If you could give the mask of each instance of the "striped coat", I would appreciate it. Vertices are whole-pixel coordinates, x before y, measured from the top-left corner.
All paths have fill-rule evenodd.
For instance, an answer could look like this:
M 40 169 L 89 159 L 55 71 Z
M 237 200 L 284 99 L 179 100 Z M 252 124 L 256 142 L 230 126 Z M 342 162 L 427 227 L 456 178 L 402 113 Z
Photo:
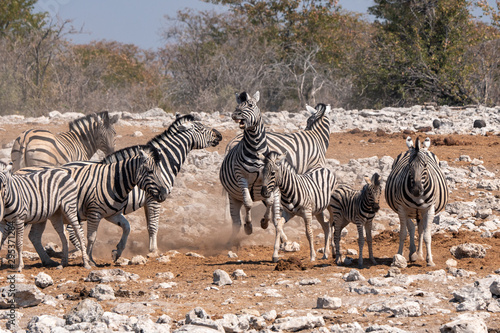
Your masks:
M 302 217 L 304 221 L 306 229 L 306 235 L 309 242 L 310 250 L 310 260 L 314 261 L 316 256 L 313 243 L 312 222 L 312 216 L 315 216 L 322 227 L 325 235 L 325 249 L 330 238 L 330 226 L 328 222 L 325 222 L 323 212 L 328 206 L 332 192 L 335 188 L 337 184 L 337 180 L 333 172 L 327 168 L 314 168 L 302 174 L 298 174 L 293 167 L 286 159 L 286 152 L 282 154 L 275 152 L 270 152 L 265 156 L 259 155 L 264 162 L 262 192 L 262 197 L 270 197 L 275 190 L 280 190 L 280 202 L 285 211 L 285 221 L 297 215 Z M 275 251 L 273 254 L 273 261 L 278 261 L 278 252 L 279 240 L 277 236 L 275 239 Z
M 39 226 L 45 227 L 46 221 L 50 219 L 61 240 L 63 251 L 62 266 L 68 266 L 68 246 L 64 231 L 63 223 L 71 224 L 78 231 L 77 236 L 80 246 L 85 249 L 85 242 L 83 238 L 83 233 L 79 225 L 77 215 L 77 185 L 65 170 L 58 168 L 53 168 L 20 175 L 16 174 L 12 175 L 9 169 L 2 164 L 0 174 L 0 219 L 2 226 L 2 240 L 0 247 L 4 242 L 10 229 L 7 224 L 12 223 L 16 231 L 17 271 L 21 271 L 24 266 L 22 255 L 24 227 L 27 223 L 33 225 L 28 237 L 33 241 Z M 45 253 L 39 256 L 44 264 L 51 264 L 55 263 Z M 88 256 L 84 253 L 82 257 L 84 266 L 89 269 Z M 44 249 L 34 242 L 37 252 Z
M 341 235 L 342 229 L 352 222 L 355 223 L 358 231 L 358 238 L 359 252 L 358 265 L 361 269 L 363 265 L 363 255 L 364 237 L 363 228 L 365 229 L 369 252 L 369 257 L 373 264 L 376 264 L 373 254 L 372 243 L 372 221 L 380 207 L 379 204 L 382 191 L 379 174 L 375 173 L 371 178 L 365 177 L 366 185 L 360 190 L 355 190 L 346 185 L 341 185 L 334 190 L 330 199 L 329 209 L 330 215 L 330 222 L 334 230 L 334 236 L 336 259 L 337 266 L 341 264 L 340 245 Z M 325 248 L 325 256 L 328 256 L 327 251 L 329 248 Z
M 240 128 L 244 130 L 243 135 L 238 136 L 229 144 L 220 170 L 219 177 L 224 188 L 228 193 L 233 230 L 230 242 L 234 242 L 241 226 L 240 207 L 245 206 L 245 230 L 247 234 L 252 234 L 252 224 L 250 212 L 254 200 L 263 200 L 260 191 L 262 181 L 260 173 L 263 167 L 262 161 L 257 158 L 257 154 L 266 154 L 270 149 L 282 152 L 288 152 L 287 159 L 297 172 L 302 173 L 315 166 L 323 166 L 325 161 L 325 154 L 329 144 L 329 120 L 327 114 L 331 108 L 319 103 L 308 125 L 308 130 L 290 134 L 267 133 L 263 124 L 260 110 L 257 105 L 260 96 L 258 92 L 252 97 L 244 92 L 236 96 L 238 105 L 232 115 L 233 120 L 240 124 Z M 276 194 L 263 201 L 267 207 L 265 215 L 261 222 L 262 228 L 266 228 L 271 217 L 283 242 L 287 240 L 281 227 L 278 223 L 280 219 L 279 199 L 275 200 Z
M 427 262 L 428 266 L 434 266 L 431 250 L 431 227 L 435 215 L 444 209 L 448 200 L 448 187 L 444 176 L 439 166 L 439 160 L 436 155 L 429 151 L 431 139 L 427 138 L 422 145 L 417 137 L 416 143 L 414 144 L 409 136 L 406 141 L 408 150 L 397 157 L 393 164 L 391 172 L 387 180 L 385 192 L 385 198 L 389 206 L 398 214 L 400 221 L 400 238 L 398 254 L 403 254 L 404 241 L 408 230 L 410 235 L 410 261 L 423 260 L 423 244 L 425 241 L 427 253 Z M 414 242 L 415 227 L 411 219 L 416 219 L 419 231 L 418 252 Z
M 136 185 L 149 194 L 154 200 L 161 202 L 165 200 L 167 195 L 167 186 L 160 171 L 160 155 L 156 148 L 151 147 L 139 150 L 139 155 L 115 163 L 75 162 L 60 167 L 69 173 L 76 183 L 78 188 L 77 197 L 77 210 L 79 222 L 87 221 L 87 234 L 89 259 L 94 263 L 92 253 L 100 220 L 104 218 L 126 229 L 126 235 L 122 237 L 114 254 L 115 259 L 119 257 L 124 249 L 130 232 L 130 225 L 122 214 L 123 210 L 127 203 L 129 194 Z M 41 232 L 39 232 L 36 241 L 41 247 Z M 19 172 L 29 172 L 33 169 L 26 168 Z
M 57 134 L 44 130 L 37 130 L 33 129 L 23 132 L 15 141 L 11 151 L 11 158 L 13 165 L 13 172 L 25 167 L 48 166 L 59 166 L 74 161 L 89 160 L 95 153 L 99 149 L 108 154 L 114 151 L 116 133 L 113 125 L 118 121 L 118 116 L 110 117 L 107 111 L 91 114 L 73 121 L 69 125 L 69 131 Z

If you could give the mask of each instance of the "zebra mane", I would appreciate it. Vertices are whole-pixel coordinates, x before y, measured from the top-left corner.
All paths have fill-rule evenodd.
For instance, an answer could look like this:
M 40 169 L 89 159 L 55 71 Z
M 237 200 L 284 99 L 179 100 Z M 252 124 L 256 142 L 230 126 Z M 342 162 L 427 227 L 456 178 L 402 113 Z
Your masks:
M 137 145 L 124 148 L 114 152 L 110 154 L 100 161 L 101 164 L 109 164 L 124 160 L 128 158 L 131 158 L 138 155 L 141 150 L 152 154 L 154 160 L 156 164 L 160 163 L 161 159 L 161 153 L 158 151 L 160 150 L 149 143 L 145 145 Z
M 316 110 L 316 113 L 312 114 L 307 120 L 307 122 L 305 130 L 311 130 L 314 124 L 315 124 L 324 116 L 328 106 L 322 103 L 318 103 L 314 109 Z

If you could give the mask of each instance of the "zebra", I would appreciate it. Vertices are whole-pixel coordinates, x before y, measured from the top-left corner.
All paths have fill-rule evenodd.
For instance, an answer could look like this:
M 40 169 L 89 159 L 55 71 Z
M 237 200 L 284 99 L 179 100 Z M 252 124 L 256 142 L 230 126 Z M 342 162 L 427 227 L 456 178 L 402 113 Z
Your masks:
M 50 219 L 61 240 L 63 249 L 62 266 L 68 266 L 68 244 L 64 232 L 64 223 L 72 225 L 77 231 L 78 242 L 82 249 L 86 249 L 83 232 L 79 224 L 77 216 L 77 185 L 67 172 L 60 168 L 47 169 L 21 175 L 11 173 L 11 167 L 0 162 L 0 216 L 2 235 L 1 248 L 11 230 L 6 226 L 12 222 L 16 232 L 17 267 L 16 271 L 21 272 L 24 266 L 22 254 L 25 223 L 45 227 L 47 219 Z M 84 250 L 82 257 L 84 268 L 90 269 L 89 259 Z M 44 265 L 55 264 L 48 256 L 40 256 Z M 29 234 L 30 241 L 37 237 L 35 232 L 36 228 L 32 228 Z M 39 247 L 35 240 L 34 244 L 38 251 L 44 249 Z
M 86 161 L 74 162 L 63 165 L 61 169 L 66 170 L 75 181 L 78 187 L 77 200 L 78 221 L 87 221 L 87 251 L 91 264 L 95 265 L 92 253 L 96 239 L 99 222 L 103 217 L 119 226 L 126 225 L 128 229 L 126 234 L 117 245 L 116 256 L 119 257 L 125 248 L 131 226 L 122 214 L 124 208 L 127 204 L 129 193 L 137 186 L 146 192 L 157 202 L 164 202 L 168 193 L 168 187 L 160 170 L 161 156 L 157 148 L 149 146 L 145 149 L 138 148 L 139 153 L 135 156 L 113 163 L 96 162 Z M 44 229 L 40 226 L 33 232 L 37 235 L 32 242 L 43 249 L 41 245 L 41 236 Z M 26 168 L 18 172 L 30 172 L 34 169 Z M 45 254 L 37 251 L 40 256 Z
M 43 166 L 57 166 L 74 161 L 89 160 L 99 148 L 106 154 L 112 153 L 115 148 L 115 139 L 116 133 L 113 125 L 118 121 L 118 116 L 110 117 L 107 111 L 98 113 L 94 113 L 70 122 L 69 127 L 69 131 L 57 134 L 54 134 L 47 130 L 31 129 L 24 132 L 15 140 L 11 152 L 11 157 L 14 172 L 24 167 Z
M 432 141 L 427 137 L 422 145 L 418 137 L 414 145 L 412 140 L 409 136 L 406 140 L 408 151 L 399 154 L 394 162 L 386 183 L 385 198 L 390 208 L 398 214 L 400 221 L 400 233 L 398 254 L 402 255 L 404 243 L 408 228 L 410 236 L 410 261 L 423 260 L 423 244 L 425 240 L 427 255 L 426 261 L 429 266 L 434 266 L 431 250 L 431 225 L 435 215 L 444 209 L 448 200 L 448 187 L 444 176 L 439 166 L 439 160 L 437 156 L 428 150 Z M 415 228 L 412 218 L 416 219 L 418 227 L 419 236 L 418 251 L 416 251 L 414 238 Z
M 222 139 L 220 132 L 213 128 L 209 128 L 200 122 L 195 120 L 194 116 L 190 115 L 178 115 L 169 128 L 149 141 L 146 145 L 129 147 L 122 149 L 107 156 L 102 161 L 102 163 L 114 163 L 137 155 L 140 149 L 150 146 L 159 149 L 160 155 L 160 167 L 161 173 L 166 182 L 167 194 L 169 194 L 174 184 L 175 179 L 187 157 L 188 153 L 194 149 L 201 149 L 217 146 Z M 137 210 L 144 206 L 149 236 L 149 252 L 154 255 L 158 253 L 157 240 L 157 235 L 159 220 L 160 203 L 152 196 L 138 187 L 134 187 L 128 196 L 127 200 L 122 210 L 122 214 L 128 214 Z M 128 222 L 119 224 L 122 228 L 122 238 L 127 236 L 130 228 Z M 113 259 L 117 260 L 118 253 L 113 252 Z M 74 237 L 70 232 L 70 238 L 73 242 Z
M 325 250 L 327 247 L 327 242 L 330 238 L 330 224 L 324 220 L 323 211 L 328 208 L 331 195 L 337 184 L 337 180 L 335 175 L 330 169 L 323 167 L 314 168 L 302 174 L 298 174 L 291 164 L 286 159 L 287 151 L 281 154 L 277 152 L 271 151 L 264 156 L 260 153 L 259 157 L 264 163 L 262 180 L 261 195 L 265 198 L 269 198 L 278 188 L 281 194 L 280 196 L 281 204 L 284 209 L 284 218 L 280 219 L 287 221 L 291 218 L 297 215 L 302 217 L 305 223 L 306 233 L 310 248 L 310 260 L 314 261 L 316 257 L 312 238 L 313 236 L 311 224 L 313 214 L 322 226 L 325 236 Z M 273 261 L 276 261 L 278 257 L 277 248 L 279 245 L 279 240 L 277 236 L 275 239 L 275 251 L 273 254 Z
M 260 189 L 262 181 L 261 174 L 263 162 L 257 158 L 257 154 L 266 154 L 270 149 L 281 152 L 288 151 L 287 159 L 300 174 L 311 168 L 317 166 L 324 166 L 326 149 L 328 149 L 330 132 L 328 114 L 330 107 L 323 104 L 317 104 L 314 121 L 309 122 L 309 130 L 289 134 L 267 133 L 263 124 L 260 110 L 257 104 L 261 95 L 257 91 L 252 98 L 245 92 L 236 95 L 237 106 L 232 115 L 232 119 L 239 123 L 239 127 L 244 130 L 242 135 L 236 137 L 228 147 L 220 169 L 219 176 L 221 182 L 228 195 L 233 228 L 230 243 L 234 243 L 241 226 L 241 218 L 240 211 L 243 204 L 245 208 L 245 233 L 252 234 L 252 224 L 250 210 L 254 200 L 267 199 L 263 201 L 267 208 L 264 217 L 261 221 L 261 228 L 267 228 L 271 215 L 271 206 L 274 213 L 273 221 L 281 237 L 282 241 L 286 241 L 286 236 L 278 224 L 279 216 L 279 200 L 274 200 L 275 195 L 268 198 L 262 198 Z
M 375 215 L 379 208 L 380 199 L 382 191 L 380 177 L 378 173 L 374 173 L 371 178 L 364 177 L 366 183 L 361 190 L 355 190 L 346 185 L 341 185 L 334 190 L 330 199 L 328 210 L 330 214 L 330 222 L 334 230 L 335 251 L 336 255 L 335 261 L 337 265 L 341 265 L 340 245 L 341 233 L 343 229 L 351 222 L 355 223 L 358 231 L 358 237 L 359 253 L 358 264 L 359 268 L 363 268 L 363 253 L 364 239 L 363 226 L 366 231 L 366 236 L 369 252 L 369 258 L 375 266 L 377 263 L 373 256 L 372 243 L 372 222 Z M 329 246 L 325 250 L 325 257 L 328 257 Z

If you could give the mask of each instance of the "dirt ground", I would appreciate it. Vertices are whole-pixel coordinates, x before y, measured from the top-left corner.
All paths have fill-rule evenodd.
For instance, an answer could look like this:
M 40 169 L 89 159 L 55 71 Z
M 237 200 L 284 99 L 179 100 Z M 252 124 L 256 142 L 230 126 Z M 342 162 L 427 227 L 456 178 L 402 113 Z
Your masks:
M 261 244 L 236 248 L 211 247 L 203 240 L 187 248 L 175 249 L 181 253 L 173 256 L 170 262 L 162 264 L 150 259 L 145 266 L 128 266 L 120 268 L 140 276 L 138 281 L 127 283 L 110 283 L 115 291 L 128 290 L 115 300 L 100 302 L 106 311 L 119 302 L 147 302 L 154 319 L 164 313 L 176 320 L 184 319 L 185 314 L 197 306 L 202 306 L 214 319 L 221 318 L 224 313 L 263 313 L 273 309 L 280 313 L 289 310 L 295 310 L 294 316 L 309 313 L 325 315 L 327 325 L 357 322 L 365 327 L 371 324 L 386 324 L 411 331 L 426 332 L 436 332 L 441 325 L 457 316 L 453 303 L 447 302 L 439 305 L 452 312 L 425 313 L 419 318 L 391 318 L 386 314 L 364 312 L 365 307 L 346 288 L 346 283 L 339 277 L 357 266 L 356 260 L 351 267 L 338 267 L 331 260 L 320 260 L 310 264 L 306 237 L 304 233 L 302 238 L 297 240 L 301 246 L 300 252 L 283 254 L 283 259 L 296 258 L 302 262 L 303 269 L 279 271 L 275 270 L 277 264 L 270 261 L 272 254 L 272 239 Z M 80 261 L 73 260 L 65 269 L 43 268 L 38 261 L 26 260 L 23 273 L 31 284 L 32 277 L 43 271 L 52 276 L 56 285 L 46 288 L 43 292 L 54 296 L 66 294 L 65 300 L 60 300 L 56 308 L 45 305 L 20 310 L 24 315 L 20 321 L 23 328 L 34 314 L 50 313 L 61 316 L 77 303 L 96 284 L 82 281 L 88 275 L 88 271 L 80 266 Z M 485 259 L 458 259 L 458 268 L 478 273 L 470 281 L 491 274 L 500 267 L 500 237 L 482 238 L 478 233 L 464 232 L 462 228 L 460 232 L 435 235 L 432 240 L 432 249 L 436 267 L 426 267 L 425 262 L 413 263 L 403 270 L 403 274 L 418 274 L 440 269 L 446 269 L 445 261 L 451 258 L 450 247 L 467 242 L 485 244 L 491 246 Z M 327 158 L 333 158 L 345 163 L 354 158 L 388 155 L 394 157 L 406 149 L 405 140 L 409 133 L 397 133 L 393 134 L 353 131 L 346 133 L 335 133 L 331 135 Z M 452 166 L 462 165 L 457 159 L 461 155 L 482 159 L 487 169 L 499 175 L 500 163 L 499 143 L 500 137 L 495 135 L 480 136 L 452 135 L 441 136 L 429 135 L 432 141 L 439 144 L 430 148 L 441 160 L 445 160 Z M 374 253 L 379 265 L 370 265 L 365 249 L 365 267 L 360 273 L 367 278 L 385 276 L 398 246 L 398 234 L 387 230 L 374 237 Z M 118 148 L 144 142 L 157 134 L 146 127 L 140 129 L 145 136 L 138 138 L 132 135 L 138 128 L 118 125 L 117 132 L 121 137 L 118 141 Z M 223 269 L 230 274 L 238 268 L 246 272 L 247 278 L 235 280 L 233 285 L 211 289 L 215 269 Z M 453 283 L 429 286 L 427 282 L 414 282 L 407 289 L 422 290 L 440 294 L 445 299 L 452 300 Z M 343 306 L 337 310 L 316 309 L 316 298 L 325 295 L 343 298 Z M 34 125 L 3 126 L 0 144 L 4 145 L 11 141 L 24 130 Z M 157 272 L 173 272 L 177 285 L 171 289 L 153 289 L 156 284 L 165 281 L 156 277 Z M 469 194 L 472 189 L 458 189 L 451 194 L 450 200 L 473 201 Z M 231 131 L 222 132 L 224 139 L 218 147 L 208 149 L 223 154 L 226 145 L 237 132 Z M 349 233 L 342 248 L 358 249 L 356 233 Z M 487 321 L 490 331 L 500 331 L 499 315 L 493 313 Z M 97 259 L 100 268 L 115 268 L 108 255 Z M 296 282 L 309 278 L 318 278 L 322 283 L 310 286 L 301 286 Z M 54 132 L 66 130 L 66 125 L 50 126 L 39 126 Z M 276 289 L 280 296 L 273 297 L 266 294 L 268 289 Z M 206 257 L 200 258 L 184 255 L 190 250 Z M 359 314 L 346 313 L 350 307 L 358 307 Z M 5 264 L 0 271 L 0 275 L 4 277 L 9 273 Z M 412 137 L 426 138 L 426 133 L 414 133 Z M 239 256 L 233 259 L 228 257 L 229 249 Z M 25 250 L 34 251 L 28 240 L 25 244 Z M 165 251 L 170 248 L 165 244 L 159 244 L 160 250 Z M 365 302 L 378 296 L 364 295 Z M 158 294 L 159 298 L 151 300 L 151 292 Z M 242 230 L 239 236 L 243 239 L 253 236 L 246 236 Z M 134 240 L 146 243 L 147 237 Z M 382 198 L 381 207 L 388 207 Z M 254 229 L 260 227 L 256 218 Z M 5 256 L 4 248 L 0 253 L 1 258 Z M 316 240 L 316 248 L 320 247 L 320 241 Z M 5 280 L 0 280 L 0 285 L 5 285 Z M 59 242 L 56 236 L 52 241 Z M 231 227 L 228 219 L 227 228 Z

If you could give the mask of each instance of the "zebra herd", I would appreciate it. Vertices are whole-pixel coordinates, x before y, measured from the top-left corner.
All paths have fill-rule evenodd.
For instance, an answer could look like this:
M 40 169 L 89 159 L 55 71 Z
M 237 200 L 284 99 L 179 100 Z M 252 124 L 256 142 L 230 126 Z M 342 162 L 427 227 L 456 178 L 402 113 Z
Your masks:
M 44 130 L 27 130 L 15 140 L 11 153 L 12 165 L 0 164 L 0 229 L 2 233 L 1 247 L 12 231 L 16 233 L 16 251 L 22 253 L 24 225 L 32 225 L 28 236 L 44 265 L 57 265 L 45 252 L 41 239 L 47 220 L 51 221 L 61 240 L 63 251 L 62 266 L 68 264 L 68 245 L 64 230 L 66 223 L 70 240 L 82 253 L 83 266 L 96 265 L 92 255 L 100 220 L 104 218 L 122 228 L 122 236 L 111 256 L 115 261 L 123 254 L 131 227 L 125 215 L 144 207 L 149 238 L 149 252 L 158 253 L 157 238 L 161 204 L 170 193 L 177 175 L 191 150 L 217 146 L 223 137 L 216 129 L 207 127 L 190 115 L 178 116 L 166 130 L 143 145 L 134 146 L 115 151 L 115 124 L 118 119 L 103 111 L 71 122 L 69 131 L 56 135 Z M 311 113 L 304 130 L 287 134 L 266 132 L 262 115 L 258 106 L 259 92 L 251 96 L 244 92 L 236 95 L 237 106 L 231 117 L 243 131 L 228 144 L 219 174 L 220 181 L 228 196 L 232 226 L 230 245 L 235 245 L 241 225 L 241 208 L 245 207 L 244 228 L 247 234 L 252 234 L 252 221 L 250 211 L 254 202 L 262 200 L 267 208 L 260 226 L 265 229 L 272 220 L 276 231 L 272 260 L 278 261 L 280 245 L 288 240 L 282 228 L 289 219 L 297 215 L 303 218 L 310 247 L 310 260 L 314 262 L 316 255 L 312 239 L 312 215 L 321 223 L 325 237 L 324 260 L 330 255 L 330 243 L 334 244 L 336 264 L 340 264 L 340 238 L 342 229 L 350 222 L 356 223 L 359 235 L 359 266 L 363 266 L 364 227 L 368 244 L 370 260 L 375 264 L 371 232 L 372 221 L 378 209 L 382 191 L 380 175 L 365 177 L 367 184 L 358 191 L 340 183 L 333 171 L 326 167 L 326 152 L 329 146 L 331 106 L 320 103 L 314 108 L 306 106 Z M 386 183 L 385 198 L 390 207 L 398 214 L 401 222 L 400 243 L 398 253 L 402 255 L 407 229 L 410 234 L 410 259 L 414 261 L 423 257 L 423 241 L 427 248 L 427 264 L 433 265 L 430 241 L 430 225 L 434 216 L 445 207 L 448 196 L 448 189 L 436 156 L 428 150 L 431 141 L 427 138 L 422 145 L 417 137 L 415 145 L 407 138 L 408 151 L 398 156 Z M 99 162 L 88 161 L 98 148 L 108 155 Z M 416 219 L 419 231 L 418 252 L 414 243 L 414 225 L 411 218 Z M 23 268 L 22 255 L 17 255 L 17 271 Z M 87 239 L 85 242 L 82 222 L 87 220 Z M 325 221 L 324 210 L 329 211 L 329 219 Z

